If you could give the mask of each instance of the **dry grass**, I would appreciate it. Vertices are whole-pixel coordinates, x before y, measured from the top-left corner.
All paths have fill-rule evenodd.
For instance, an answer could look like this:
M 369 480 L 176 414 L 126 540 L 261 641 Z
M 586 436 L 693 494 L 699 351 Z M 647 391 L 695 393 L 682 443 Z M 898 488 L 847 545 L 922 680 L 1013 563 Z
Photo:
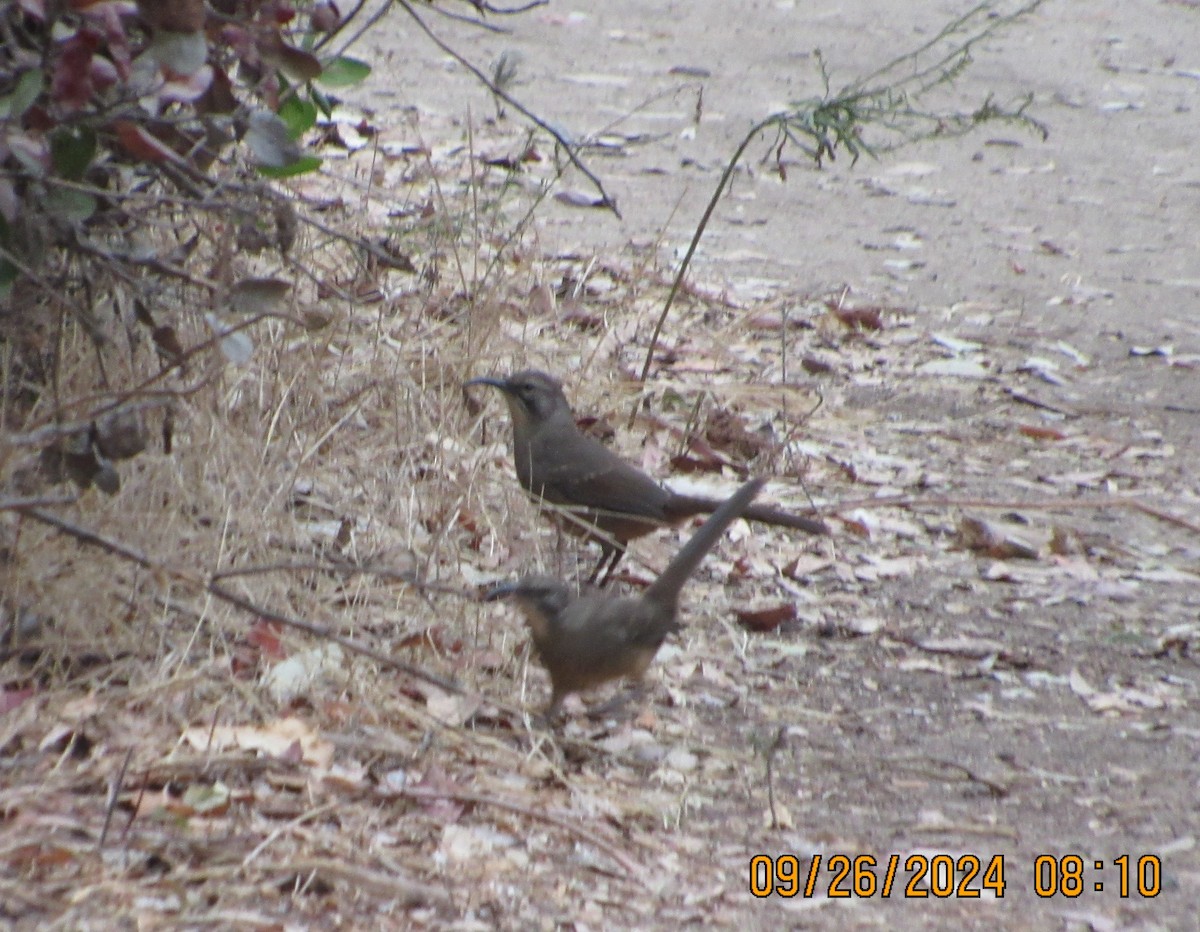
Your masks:
M 1126 733 L 1168 725 L 1194 735 L 1195 663 L 1152 644 L 1188 619 L 1189 604 L 1156 589 L 1137 614 L 1116 598 L 1078 608 L 1072 571 L 1131 579 L 1161 556 L 1187 568 L 1181 530 L 1140 511 L 1115 530 L 1099 490 L 1076 512 L 1072 485 L 1059 512 L 1041 490 L 1025 513 L 1089 541 L 1072 570 L 1047 557 L 1000 580 L 981 575 L 994 563 L 955 544 L 956 499 L 984 510 L 1002 476 L 1015 499 L 1031 485 L 1007 465 L 1028 456 L 1043 475 L 1078 476 L 1131 443 L 1100 418 L 1073 420 L 1074 441 L 1056 444 L 1014 430 L 1010 388 L 1034 393 L 1019 370 L 1025 344 L 994 339 L 1025 327 L 1021 313 L 1000 307 L 975 332 L 948 310 L 934 321 L 986 346 L 1000 375 L 987 382 L 921 377 L 918 368 L 945 356 L 905 309 L 883 309 L 881 331 L 851 330 L 823 303 L 794 299 L 748 310 L 696 288 L 674 309 L 655 378 L 644 388 L 619 376 L 637 371 L 670 277 L 650 261 L 539 256 L 535 229 L 520 227 L 530 197 L 468 164 L 412 158 L 342 188 L 345 207 L 320 219 L 365 238 L 384 232 L 387 209 L 406 211 L 400 243 L 424 277 L 380 271 L 351 246 L 310 229 L 287 263 L 232 257 L 222 274 L 285 276 L 295 284 L 286 314 L 255 325 L 253 361 L 239 368 L 206 349 L 170 385 L 199 386 L 174 399 L 174 453 L 156 447 L 121 465 L 122 491 L 46 510 L 145 557 L 139 563 L 8 509 L 0 511 L 5 618 L 22 608 L 41 624 L 0 669 L 8 708 L 0 717 L 0 910 L 16 928 L 494 927 L 740 925 L 752 914 L 779 926 L 832 901 L 755 902 L 744 883 L 750 854 L 948 850 L 1009 853 L 1013 865 L 1091 820 L 1137 810 L 1139 822 L 1111 829 L 1125 851 L 1185 842 L 1196 816 L 1149 805 L 1192 759 L 1188 741 L 1168 741 L 1152 764 Z M 839 536 L 821 543 L 744 530 L 710 558 L 684 597 L 688 630 L 659 654 L 653 699 L 613 726 L 575 717 L 553 734 L 524 714 L 546 701 L 545 675 L 528 661 L 522 625 L 505 607 L 481 607 L 469 597 L 478 582 L 538 568 L 572 576 L 577 552 L 537 521 L 509 475 L 507 426 L 495 397 L 464 398 L 463 379 L 528 364 L 563 374 L 573 403 L 615 428 L 619 449 L 663 476 L 688 424 L 719 408 L 767 440 L 753 468 L 779 477 L 769 494 L 786 505 L 843 500 Z M 66 330 L 58 398 L 93 399 L 97 353 L 79 328 Z M 32 407 L 18 423 L 9 411 L 0 468 L 5 490 L 27 474 L 37 449 L 8 442 L 52 420 L 51 411 Z M 1148 453 L 1137 465 L 1140 488 L 1184 514 L 1171 464 Z M 794 605 L 796 621 L 759 636 L 733 622 L 734 607 Z M 184 286 L 154 310 L 177 321 L 184 346 L 209 339 Z M 144 344 L 135 352 L 106 351 L 109 379 L 139 381 L 160 367 Z M 630 572 L 645 575 L 668 560 L 678 541 L 666 534 L 638 542 Z M 945 922 L 981 927 L 998 916 L 969 902 L 939 904 Z M 1046 915 L 1017 878 L 1002 921 Z M 835 369 L 828 379 L 798 377 L 798 338 Z M 910 508 L 871 502 L 881 488 L 919 497 L 934 488 L 939 498 Z M 546 289 L 567 277 L 587 295 L 549 307 Z M 870 901 L 873 919 L 919 916 L 917 907 Z M 352 640 L 337 654 L 330 639 L 269 620 L 276 615 Z M 278 673 L 302 660 L 314 671 L 285 694 Z M 223 228 L 212 216 L 194 221 L 217 257 Z M 394 667 L 380 654 L 461 686 L 456 692 Z M 213 593 L 212 580 L 262 611 L 250 613 Z M 319 310 L 331 323 L 311 332 L 293 322 Z M 336 278 L 342 297 L 317 297 L 316 283 Z M 1126 719 L 1099 711 L 1129 693 Z M 1092 763 L 1119 760 L 1122 784 Z M 521 232 L 498 264 L 490 260 L 515 228 Z M 643 391 L 653 403 L 628 425 Z
M 504 745 L 438 725 L 426 709 L 421 685 L 353 655 L 323 671 L 301 697 L 281 703 L 263 688 L 262 675 L 280 660 L 318 646 L 311 636 L 270 626 L 204 591 L 212 574 L 241 571 L 221 584 L 272 611 L 325 626 L 468 686 L 482 686 L 478 655 L 512 658 L 511 634 L 482 625 L 468 599 L 429 593 L 374 575 L 331 571 L 331 559 L 461 583 L 460 561 L 480 561 L 479 573 L 496 571 L 508 504 L 490 492 L 494 451 L 477 447 L 458 386 L 488 360 L 470 349 L 494 338 L 499 302 L 521 303 L 526 268 L 463 299 L 452 287 L 414 288 L 394 273 L 371 283 L 398 296 L 370 304 L 315 298 L 313 285 L 298 277 L 290 315 L 317 308 L 334 318 L 324 330 L 310 333 L 274 318 L 252 329 L 256 355 L 246 367 L 228 365 L 211 349 L 165 381 L 175 391 L 173 453 L 154 442 L 149 452 L 120 465 L 121 490 L 112 498 L 90 489 L 56 512 L 74 525 L 145 554 L 149 569 L 10 510 L 3 511 L 5 617 L 36 622 L 7 654 L 2 677 L 16 705 L 3 717 L 0 855 L 8 866 L 0 890 L 3 913 L 18 925 L 99 928 L 120 912 L 154 926 L 158 914 L 189 925 L 259 924 L 287 903 L 328 916 L 332 887 L 353 888 L 345 916 L 446 899 L 427 868 L 407 886 L 398 867 L 430 839 L 426 819 L 405 819 L 407 780 L 381 801 L 360 802 L 365 770 L 395 774 L 398 767 L 451 774 L 482 753 L 504 756 Z M 185 731 L 236 725 L 268 729 L 293 715 L 358 761 L 362 771 L 327 799 L 306 760 L 223 753 L 180 743 Z M 76 418 L 113 397 L 94 386 L 136 384 L 160 368 L 144 339 L 134 350 L 97 353 L 81 327 L 69 322 L 59 346 L 57 397 Z M 360 289 L 368 272 L 347 246 L 312 235 L 291 253 L 314 280 L 339 270 Z M 163 297 L 185 347 L 210 337 L 181 287 Z M 31 484 L 38 448 L 6 444 L 0 462 L 4 489 Z M 20 439 L 55 415 L 35 404 L 19 423 L 10 408 L 6 437 Z M 226 803 L 202 814 L 187 798 L 195 788 L 219 784 L 229 789 Z M 406 240 L 431 268 L 439 243 L 419 231 Z M 354 852 L 380 830 L 392 839 L 365 860 Z M 231 276 L 282 272 L 251 261 L 234 261 Z M 207 243 L 217 244 L 224 231 L 211 217 L 195 221 Z M 163 411 L 152 410 L 149 428 L 156 439 Z M 346 211 L 336 223 L 354 233 L 354 217 Z M 442 205 L 470 216 L 470 201 Z
M 57 397 L 68 417 L 86 420 L 125 385 L 154 381 L 155 402 L 146 415 L 151 448 L 120 466 L 121 490 L 110 497 L 91 489 L 52 511 L 71 526 L 65 532 L 13 507 L 3 511 L 5 619 L 32 622 L 5 654 L 0 793 L 0 912 L 18 927 L 102 929 L 119 914 L 140 927 L 276 926 L 285 920 L 364 928 L 476 915 L 483 924 L 526 912 L 561 884 L 642 885 L 640 857 L 604 817 L 610 775 L 565 774 L 568 760 L 595 753 L 578 729 L 556 741 L 520 711 L 542 705 L 546 683 L 528 664 L 522 627 L 510 614 L 473 603 L 476 582 L 538 567 L 575 573 L 575 551 L 541 526 L 509 477 L 506 424 L 493 399 L 470 409 L 460 384 L 470 376 L 533 364 L 564 373 L 580 407 L 620 417 L 638 398 L 606 378 L 645 325 L 643 310 L 666 291 L 662 274 L 642 263 L 608 266 L 539 259 L 527 225 L 530 200 L 501 175 L 426 161 L 405 167 L 433 208 L 390 233 L 415 260 L 423 279 L 380 271 L 352 246 L 310 228 L 284 262 L 229 253 L 221 218 L 211 213 L 191 218 L 173 236 L 201 240 L 191 260 L 232 282 L 248 275 L 285 278 L 294 284 L 288 306 L 249 329 L 256 350 L 248 365 L 228 364 L 213 342 L 186 283 L 166 290 L 153 313 L 172 322 L 183 346 L 200 346 L 186 369 L 155 379 L 162 365 L 136 326 L 101 352 L 71 318 L 60 339 Z M 32 432 L 56 420 L 41 401 L 8 418 L 0 488 L 53 492 L 38 482 Z M 324 639 L 268 619 L 274 614 L 317 626 L 463 687 L 455 694 L 356 653 L 327 654 Z M 606 325 L 558 320 L 547 283 L 565 272 L 605 284 L 590 305 Z M 377 188 L 343 179 L 342 198 L 363 208 L 320 219 L 347 235 L 378 238 Z M 525 864 L 551 866 L 582 857 L 592 868 L 567 881 L 551 873 L 498 901 L 494 884 Z M 285 694 L 275 691 L 274 672 L 288 658 L 312 661 L 317 671 Z M 129 297 L 111 280 L 93 316 L 116 319 Z M 735 319 L 712 298 L 691 307 L 728 327 Z M 265 612 L 260 618 L 217 596 L 211 580 Z M 157 439 L 167 410 L 174 430 L 170 454 Z M 295 323 L 317 312 L 330 323 L 309 333 Z M 317 297 L 317 283 L 333 281 L 344 297 Z M 651 563 L 670 553 L 666 542 L 648 547 Z M 713 347 L 729 336 L 719 328 L 704 338 Z M 650 829 L 658 820 L 649 806 L 638 821 Z M 173 229 L 167 209 L 156 228 Z

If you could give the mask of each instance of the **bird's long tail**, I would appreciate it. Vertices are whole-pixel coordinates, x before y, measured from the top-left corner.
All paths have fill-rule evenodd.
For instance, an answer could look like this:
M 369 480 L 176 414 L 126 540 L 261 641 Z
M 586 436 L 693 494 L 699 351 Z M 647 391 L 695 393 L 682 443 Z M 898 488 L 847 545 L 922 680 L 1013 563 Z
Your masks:
M 752 479 L 744 484 L 717 508 L 671 561 L 663 572 L 645 592 L 643 598 L 669 605 L 675 604 L 682 588 L 703 559 L 716 543 L 730 524 L 745 512 L 753 499 L 765 483 L 764 479 Z
M 744 510 L 741 516 L 750 521 L 800 530 L 806 533 L 817 535 L 825 535 L 830 532 L 827 526 L 821 519 L 798 514 L 765 504 L 750 504 Z M 676 500 L 670 507 L 674 513 L 685 515 L 708 513 L 714 513 L 724 503 L 720 501 L 703 497 L 677 494 Z

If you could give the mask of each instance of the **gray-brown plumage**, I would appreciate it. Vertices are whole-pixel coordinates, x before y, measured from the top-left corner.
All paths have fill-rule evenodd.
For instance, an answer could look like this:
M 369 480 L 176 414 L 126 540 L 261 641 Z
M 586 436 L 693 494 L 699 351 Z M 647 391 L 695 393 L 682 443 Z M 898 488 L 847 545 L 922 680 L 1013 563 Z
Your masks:
M 639 682 L 667 635 L 680 629 L 677 617 L 680 590 L 732 521 L 743 514 L 764 483 L 760 478 L 745 483 L 706 520 L 660 575 L 640 596 L 618 597 L 595 589 L 577 597 L 561 582 L 549 576 L 532 576 L 493 588 L 485 597 L 488 601 L 509 597 L 517 599 L 526 616 L 537 656 L 550 675 L 553 693 L 546 713 L 552 717 L 566 696 L 625 676 Z
M 629 541 L 666 525 L 676 525 L 687 518 L 716 510 L 720 500 L 674 493 L 614 453 L 600 441 L 580 431 L 558 380 L 543 372 L 528 369 L 506 378 L 475 378 L 465 385 L 489 385 L 502 391 L 512 420 L 514 465 L 520 485 L 539 503 L 546 503 L 566 531 L 599 543 L 601 559 L 588 580 L 605 583 L 622 557 Z M 797 529 L 814 534 L 828 533 L 822 521 L 762 505 L 748 507 L 744 516 L 749 520 Z

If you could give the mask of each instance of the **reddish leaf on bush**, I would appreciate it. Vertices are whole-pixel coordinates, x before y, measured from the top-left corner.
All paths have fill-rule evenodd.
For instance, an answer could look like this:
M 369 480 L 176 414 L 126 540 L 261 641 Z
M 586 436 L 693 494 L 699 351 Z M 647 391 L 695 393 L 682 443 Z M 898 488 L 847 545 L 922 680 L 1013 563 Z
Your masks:
M 311 81 L 322 74 L 322 65 L 314 55 L 286 44 L 278 33 L 272 33 L 260 42 L 259 50 L 263 58 L 280 68 L 290 77 L 299 81 Z
M 48 112 L 46 108 L 39 103 L 35 103 L 26 111 L 24 122 L 28 129 L 39 132 L 46 132 L 54 128 L 58 122 Z
M 183 33 L 197 33 L 204 27 L 205 15 L 204 0 L 138 0 L 137 7 L 144 21 L 156 30 Z
M 179 156 L 167 146 L 144 129 L 130 120 L 119 120 L 114 123 L 113 127 L 122 146 L 134 157 L 149 162 L 182 162 Z
M 107 2 L 97 5 L 99 9 L 94 9 L 88 12 L 89 19 L 96 23 L 103 33 L 107 54 L 112 58 L 98 58 L 95 62 L 102 62 L 111 67 L 114 73 L 119 75 L 122 80 L 127 80 L 130 74 L 132 55 L 128 36 L 121 18 L 121 4 Z
M 91 76 L 91 60 L 101 41 L 101 35 L 85 27 L 65 42 L 55 67 L 52 82 L 52 96 L 55 102 L 71 114 L 84 107 L 91 98 L 94 88 Z
M 196 104 L 196 109 L 201 113 L 231 113 L 237 108 L 237 100 L 234 94 L 232 82 L 225 71 L 220 68 L 213 68 L 211 83 L 204 95 Z
M 340 23 L 341 15 L 335 3 L 322 1 L 314 5 L 311 15 L 311 27 L 314 32 L 332 32 Z

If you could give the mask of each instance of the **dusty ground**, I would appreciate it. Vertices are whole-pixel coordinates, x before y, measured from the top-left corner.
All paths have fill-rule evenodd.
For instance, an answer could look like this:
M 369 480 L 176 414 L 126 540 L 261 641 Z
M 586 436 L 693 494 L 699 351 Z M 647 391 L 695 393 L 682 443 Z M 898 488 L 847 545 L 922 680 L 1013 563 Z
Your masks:
M 1048 140 L 1006 126 L 816 173 L 795 156 L 786 182 L 756 161 L 718 208 L 692 277 L 696 292 L 673 311 L 648 387 L 654 417 L 627 429 L 633 384 L 668 277 L 735 143 L 754 119 L 819 89 L 812 49 L 820 47 L 839 84 L 924 41 L 961 6 L 901 3 L 645 4 L 621 0 L 572 8 L 554 1 L 490 34 L 429 18 L 463 55 L 485 65 L 507 50 L 521 53 L 517 96 L 576 138 L 607 131 L 612 148 L 587 154 L 625 217 L 547 201 L 501 286 L 476 305 L 470 356 L 440 357 L 461 319 L 402 316 L 406 301 L 349 310 L 345 347 L 270 355 L 190 411 L 190 446 L 208 452 L 201 462 L 145 459 L 120 500 L 87 500 L 76 519 L 166 560 L 210 548 L 198 571 L 279 560 L 318 522 L 293 515 L 298 487 L 317 513 L 369 523 L 360 540 L 413 553 L 419 567 L 459 587 L 535 568 L 575 570 L 512 488 L 498 404 L 468 416 L 457 387 L 463 377 L 534 364 L 562 373 L 575 406 L 617 427 L 617 447 L 663 477 L 698 396 L 772 440 L 753 468 L 776 475 L 769 494 L 799 507 L 810 494 L 836 529 L 824 542 L 739 527 L 685 593 L 688 631 L 659 655 L 646 705 L 608 723 L 575 717 L 553 738 L 511 710 L 444 693 L 357 657 L 334 661 L 301 697 L 278 702 L 259 673 L 315 644 L 257 626 L 147 574 L 116 571 L 122 594 L 107 614 L 78 594 L 79 617 L 141 640 L 101 673 L 50 681 L 4 719 L 4 915 L 29 927 L 104 928 L 118 910 L 146 927 L 547 928 L 675 927 L 1193 929 L 1200 914 L 1198 442 L 1200 339 L 1196 234 L 1200 8 L 1185 2 L 1054 2 L 983 46 L 949 103 L 1032 94 Z M 547 691 L 511 612 L 433 594 L 428 602 L 376 579 L 343 584 L 316 574 L 236 580 L 254 600 L 323 623 L 509 705 L 536 708 Z M 365 42 L 364 58 L 387 61 L 362 97 L 389 153 L 427 145 L 432 161 L 520 153 L 525 135 L 516 120 L 491 121 L 492 100 L 397 15 Z M 891 897 L 829 898 L 833 875 L 823 865 L 810 897 L 751 896 L 750 858 L 792 854 L 805 876 L 816 855 L 900 860 Z M 1003 863 L 1004 895 L 964 896 L 904 896 L 909 856 Z M 362 150 L 345 167 L 377 182 L 366 213 L 376 220 L 422 199 L 419 156 L 378 158 Z M 1086 869 L 1078 897 L 1035 895 L 1035 858 L 1079 855 Z M 1158 857 L 1158 896 L 1119 895 L 1117 857 Z M 683 532 L 640 543 L 626 585 L 667 561 Z M 795 617 L 769 632 L 748 632 L 734 616 L 744 607 L 795 606 Z M 879 311 L 880 329 L 848 330 L 824 301 Z M 149 488 L 174 518 L 127 520 Z M 565 278 L 586 283 L 578 302 L 544 303 Z M 47 563 L 46 578 L 71 576 L 74 550 Z M 968 532 L 983 521 L 1000 539 L 984 548 Z M 212 807 L 190 792 L 215 786 L 228 796 Z M 728 472 L 683 481 L 732 488 Z M 102 829 L 112 786 L 119 787 L 112 830 Z M 296 355 L 312 372 L 291 380 Z
M 652 873 L 661 925 L 684 918 L 767 928 L 794 921 L 805 926 L 1192 928 L 1200 911 L 1196 657 L 1164 648 L 1177 625 L 1195 639 L 1197 603 L 1195 423 L 1200 410 L 1197 237 L 1200 64 L 1194 45 L 1200 10 L 1183 2 L 1048 4 L 1019 27 L 983 44 L 955 99 L 970 107 L 991 92 L 1003 101 L 1031 91 L 1049 139 L 994 125 L 968 137 L 813 173 L 797 162 L 785 183 L 766 165 L 741 175 L 717 211 L 694 278 L 748 309 L 804 306 L 803 298 L 851 289 L 850 301 L 897 309 L 883 333 L 849 344 L 821 327 L 796 333 L 790 352 L 826 354 L 833 374 L 803 380 L 825 403 L 804 429 L 808 487 L 822 504 L 889 494 L 1001 505 L 865 510 L 870 539 L 745 545 L 777 566 L 798 555 L 813 563 L 796 588 L 800 620 L 758 637 L 695 609 L 679 655 L 664 663 L 678 709 L 656 704 L 652 743 L 699 758 L 693 769 L 620 781 L 618 796 L 637 792 L 638 779 L 675 793 L 660 839 L 675 854 Z M 626 134 L 631 142 L 590 160 L 624 211 L 624 220 L 556 204 L 543 215 L 542 246 L 577 262 L 660 246 L 659 256 L 679 255 L 726 159 L 751 120 L 817 90 L 814 47 L 832 64 L 835 86 L 924 41 L 963 6 L 951 3 L 751 3 L 610 3 L 598 8 L 556 4 L 510 23 L 511 35 L 462 37 L 459 47 L 477 62 L 519 52 L 522 100 L 572 135 Z M 1008 883 L 1003 900 L 752 900 L 744 885 L 752 854 L 849 855 L 916 852 L 1004 856 Z M 482 370 L 535 361 L 565 372 L 578 407 L 612 413 L 605 386 L 616 365 L 638 366 L 645 339 L 580 357 L 564 348 L 548 334 L 478 360 Z M 1036 537 L 1057 528 L 1082 546 L 1029 562 L 997 560 L 956 547 L 955 528 L 965 515 L 1002 522 L 1006 510 Z M 449 78 L 426 98 L 400 79 L 398 99 L 419 102 L 425 132 L 488 102 Z M 1034 896 L 1034 859 L 1078 853 L 1090 867 L 1079 898 Z M 667 330 L 679 360 L 659 375 L 693 392 L 705 384 L 710 340 L 679 324 Z M 1156 899 L 1117 896 L 1112 857 L 1162 853 L 1163 891 Z M 974 342 L 984 379 L 924 374 L 920 365 L 942 356 L 935 333 Z M 591 881 L 569 878 L 582 900 L 557 903 L 552 921 L 654 924 L 584 898 Z M 767 829 L 764 742 L 779 728 L 789 737 L 775 759 L 775 800 L 791 813 L 785 828 Z M 779 376 L 778 358 L 763 339 L 732 378 L 743 384 Z M 439 67 L 406 37 L 404 76 Z M 1185 527 L 1119 506 L 1127 497 L 1193 522 Z M 782 584 L 765 583 L 737 597 L 786 598 Z M 1031 357 L 1050 359 L 1050 381 L 1025 367 Z M 1172 347 L 1174 355 L 1132 356 L 1135 347 Z M 678 68 L 705 68 L 710 77 L 679 77 Z M 721 403 L 746 396 L 716 388 Z

